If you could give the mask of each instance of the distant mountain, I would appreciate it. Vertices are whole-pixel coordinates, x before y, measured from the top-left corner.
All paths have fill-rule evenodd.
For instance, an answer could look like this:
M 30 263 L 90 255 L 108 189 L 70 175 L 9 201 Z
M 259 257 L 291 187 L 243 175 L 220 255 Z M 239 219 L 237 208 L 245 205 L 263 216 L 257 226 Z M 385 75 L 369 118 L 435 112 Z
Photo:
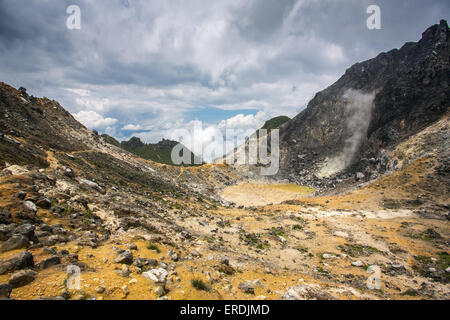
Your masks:
M 261 129 L 269 130 L 267 131 L 270 132 L 271 130 L 280 128 L 282 125 L 292 119 L 286 116 L 280 116 L 271 119 L 267 121 Z
M 233 158 L 235 162 L 238 157 L 238 155 L 242 155 L 242 153 L 248 153 L 249 141 L 252 139 L 258 139 L 263 138 L 259 130 L 267 130 L 267 134 L 270 134 L 272 130 L 281 128 L 280 127 L 284 124 L 291 120 L 288 116 L 279 116 L 266 121 L 263 127 L 259 129 L 249 137 L 246 139 L 245 143 L 239 146 L 232 151 L 222 157 L 219 158 L 214 162 L 221 163 L 225 161 L 228 163 Z
M 180 143 L 178 142 L 164 139 L 156 144 L 146 144 L 141 141 L 139 137 L 133 137 L 128 141 L 123 141 L 120 143 L 112 137 L 109 137 L 111 141 L 107 141 L 115 146 L 118 142 L 118 146 L 125 150 L 130 152 L 142 158 L 169 165 L 174 165 L 171 158 L 172 149 Z M 192 164 L 194 164 L 196 159 L 202 163 L 204 163 L 188 149 L 191 154 Z
M 101 136 L 105 141 L 106 142 L 112 145 L 119 147 L 121 147 L 121 146 L 120 142 L 116 140 L 116 139 L 112 137 L 107 134 L 102 134 Z

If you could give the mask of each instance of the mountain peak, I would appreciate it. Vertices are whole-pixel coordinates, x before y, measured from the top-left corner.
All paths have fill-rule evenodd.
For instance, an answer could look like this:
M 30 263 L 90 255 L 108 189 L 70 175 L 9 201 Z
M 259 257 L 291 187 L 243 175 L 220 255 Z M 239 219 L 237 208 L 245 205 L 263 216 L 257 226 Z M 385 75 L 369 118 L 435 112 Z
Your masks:
M 445 43 L 448 39 L 449 37 L 450 31 L 447 20 L 442 19 L 439 24 L 436 24 L 428 28 L 422 35 L 422 40 L 425 41 L 429 41 Z

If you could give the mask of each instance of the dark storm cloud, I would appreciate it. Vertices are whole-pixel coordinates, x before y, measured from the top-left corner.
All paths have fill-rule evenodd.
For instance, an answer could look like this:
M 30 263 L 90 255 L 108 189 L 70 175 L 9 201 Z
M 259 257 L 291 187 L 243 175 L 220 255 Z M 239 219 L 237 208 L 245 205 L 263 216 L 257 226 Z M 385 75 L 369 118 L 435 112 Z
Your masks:
M 238 28 L 243 37 L 249 40 L 256 41 L 262 41 L 266 40 L 275 34 L 279 30 L 283 23 L 284 19 L 296 2 L 295 0 L 281 0 L 277 1 L 249 1 L 247 7 L 236 9 L 232 23 Z
M 120 131 L 122 127 L 149 129 L 152 133 L 147 139 L 159 139 L 168 129 L 185 124 L 184 114 L 207 107 L 229 110 L 261 110 L 268 116 L 286 114 L 292 116 L 302 108 L 315 93 L 334 82 L 354 63 L 371 58 L 381 52 L 400 46 L 405 42 L 419 40 L 422 32 L 429 26 L 449 17 L 450 2 L 446 0 L 344 0 L 255 0 L 249 1 L 227 0 L 171 0 L 71 0 L 0 0 L 0 80 L 16 86 L 25 86 L 33 94 L 57 99 L 88 126 L 106 131 L 120 137 L 131 132 Z M 380 5 L 382 12 L 382 30 L 368 30 L 366 26 L 366 8 L 372 4 Z M 72 4 L 80 5 L 82 17 L 82 30 L 68 30 L 66 26 L 66 8 Z M 258 123 L 264 117 L 259 113 L 257 118 L 238 117 L 232 122 Z

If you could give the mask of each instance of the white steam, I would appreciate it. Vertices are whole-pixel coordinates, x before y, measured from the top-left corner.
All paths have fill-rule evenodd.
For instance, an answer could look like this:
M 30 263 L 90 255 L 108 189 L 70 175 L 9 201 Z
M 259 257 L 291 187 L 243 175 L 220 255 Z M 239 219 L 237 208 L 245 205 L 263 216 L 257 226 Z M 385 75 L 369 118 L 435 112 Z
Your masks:
M 342 97 L 345 110 L 347 130 L 352 134 L 346 141 L 342 152 L 337 156 L 331 159 L 326 159 L 318 175 L 320 177 L 328 177 L 343 170 L 351 164 L 353 157 L 367 132 L 370 122 L 373 105 L 373 101 L 376 95 L 375 91 L 369 94 L 356 90 L 348 89 Z

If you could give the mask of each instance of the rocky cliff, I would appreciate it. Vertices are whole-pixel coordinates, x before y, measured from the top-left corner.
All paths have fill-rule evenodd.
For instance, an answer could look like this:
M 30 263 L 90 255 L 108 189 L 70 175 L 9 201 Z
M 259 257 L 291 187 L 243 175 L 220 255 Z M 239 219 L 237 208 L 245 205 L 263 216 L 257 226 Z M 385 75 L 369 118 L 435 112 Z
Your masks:
M 449 81 L 450 77 L 450 32 L 447 22 L 443 20 L 425 31 L 418 43 L 407 43 L 400 49 L 395 49 L 364 62 L 355 64 L 334 84 L 316 95 L 305 110 L 282 127 L 280 131 L 280 146 L 281 168 L 277 178 L 287 178 L 298 183 L 333 186 L 337 180 L 353 176 L 358 172 L 361 179 L 370 179 L 385 171 L 389 165 L 388 152 L 404 141 L 439 120 L 448 112 L 450 101 Z

